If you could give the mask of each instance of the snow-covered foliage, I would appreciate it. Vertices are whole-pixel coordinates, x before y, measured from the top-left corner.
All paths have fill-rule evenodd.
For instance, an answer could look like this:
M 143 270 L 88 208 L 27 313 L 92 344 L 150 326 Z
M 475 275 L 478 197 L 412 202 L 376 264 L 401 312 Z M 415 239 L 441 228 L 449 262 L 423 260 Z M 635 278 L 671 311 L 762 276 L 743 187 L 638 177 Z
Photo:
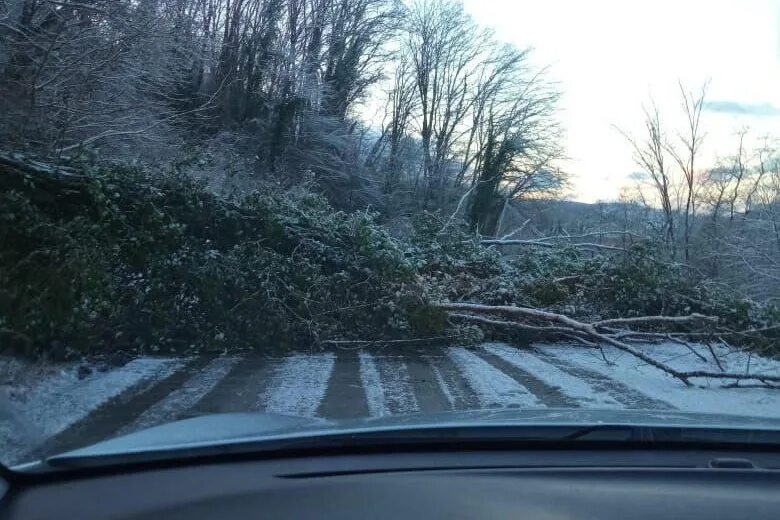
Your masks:
M 780 311 L 776 306 L 759 304 L 736 296 L 681 264 L 669 263 L 661 243 L 640 242 L 619 253 L 596 254 L 573 247 L 525 248 L 502 256 L 494 249 L 482 247 L 465 230 L 449 225 L 444 232 L 445 220 L 428 213 L 419 219 L 416 226 L 415 250 L 421 263 L 420 271 L 439 299 L 493 305 L 514 305 L 546 309 L 580 319 L 589 320 L 639 316 L 676 316 L 698 314 L 718 317 L 722 328 L 733 331 L 774 327 L 780 322 Z M 758 342 L 768 348 L 777 343 L 777 329 L 771 329 Z
M 446 313 L 432 303 L 444 301 L 464 301 L 493 305 L 515 305 L 542 308 L 581 318 L 600 318 L 699 313 L 721 317 L 721 325 L 737 330 L 777 325 L 779 312 L 721 293 L 675 266 L 663 263 L 649 243 L 619 254 L 597 255 L 568 248 L 530 249 L 509 256 L 482 245 L 465 227 L 427 212 L 416 216 L 410 233 L 394 238 L 369 211 L 348 213 L 335 210 L 306 183 L 286 191 L 270 188 L 228 203 L 186 175 L 145 171 L 139 168 L 116 165 L 97 169 L 84 169 L 80 195 L 68 203 L 47 204 L 34 177 L 22 188 L 0 191 L 0 332 L 3 344 L 25 352 L 63 355 L 70 351 L 140 350 L 163 352 L 208 349 L 262 348 L 268 345 L 312 346 L 327 340 L 385 340 L 442 337 L 480 340 L 479 328 L 451 323 Z
M 36 190 L 2 192 L 0 238 L 0 321 L 4 343 L 33 351 L 50 350 L 53 344 L 75 349 L 136 348 L 165 351 L 204 347 L 213 348 L 261 347 L 268 344 L 310 344 L 330 337 L 405 337 L 414 334 L 416 310 L 426 293 L 401 245 L 384 231 L 367 211 L 350 214 L 334 211 L 322 198 L 303 187 L 286 193 L 255 193 L 236 203 L 226 203 L 187 177 L 175 175 L 152 175 L 138 169 L 117 166 L 90 173 L 85 203 L 70 208 L 36 203 L 31 194 Z

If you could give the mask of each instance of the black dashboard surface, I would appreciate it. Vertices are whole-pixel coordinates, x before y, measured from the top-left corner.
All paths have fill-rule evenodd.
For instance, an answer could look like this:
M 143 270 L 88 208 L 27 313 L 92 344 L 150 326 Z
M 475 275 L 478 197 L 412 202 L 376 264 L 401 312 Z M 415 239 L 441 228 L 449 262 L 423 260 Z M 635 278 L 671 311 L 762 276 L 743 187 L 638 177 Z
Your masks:
M 750 518 L 755 520 L 780 518 L 780 453 L 659 452 L 531 450 L 504 452 L 410 453 L 332 456 L 265 460 L 174 467 L 56 480 L 13 487 L 2 502 L 2 517 L 14 519 L 42 518 L 105 519 L 156 518 L 174 519 L 235 518 L 457 518 L 621 519 L 698 518 L 705 519 Z M 713 461 L 751 461 L 756 468 L 712 469 Z

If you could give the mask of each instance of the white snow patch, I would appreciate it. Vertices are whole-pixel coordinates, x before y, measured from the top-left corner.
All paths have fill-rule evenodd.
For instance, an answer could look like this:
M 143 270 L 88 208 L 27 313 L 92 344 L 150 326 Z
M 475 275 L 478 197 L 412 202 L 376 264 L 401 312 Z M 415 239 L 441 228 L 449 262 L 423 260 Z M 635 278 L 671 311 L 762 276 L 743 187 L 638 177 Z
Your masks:
M 277 369 L 267 391 L 264 396 L 265 409 L 269 412 L 305 417 L 314 417 L 325 395 L 327 388 L 335 363 L 336 356 L 332 353 L 311 355 L 305 354 L 291 356 L 283 361 Z
M 610 396 L 595 389 L 585 381 L 560 369 L 553 365 L 536 357 L 532 353 L 515 348 L 505 344 L 495 343 L 482 344 L 482 348 L 511 364 L 531 374 L 548 385 L 556 388 L 565 395 L 574 399 L 587 409 L 622 409 L 626 407 Z
M 780 376 L 780 362 L 760 356 L 748 351 L 730 348 L 722 344 L 714 344 L 711 351 L 707 346 L 699 344 L 691 345 L 704 360 L 692 353 L 684 346 L 671 342 L 667 342 L 657 345 L 645 346 L 654 356 L 681 370 L 697 370 L 720 371 L 714 358 L 713 353 L 725 371 L 730 372 L 771 375 Z M 709 382 L 714 385 L 722 386 L 724 382 L 719 380 Z
M 213 360 L 191 377 L 179 388 L 149 408 L 130 425 L 123 428 L 120 433 L 135 431 L 174 420 L 180 415 L 194 406 L 224 378 L 241 358 L 218 358 Z
M 462 347 L 450 347 L 448 351 L 449 356 L 458 367 L 472 389 L 476 394 L 481 405 L 486 408 L 495 407 L 501 407 L 546 408 L 535 395 L 522 385 L 475 354 Z
M 365 352 L 359 352 L 359 372 L 362 386 L 364 390 L 367 402 L 369 413 L 371 417 L 381 417 L 391 415 L 385 404 L 384 388 L 382 386 L 381 379 L 376 364 L 372 355 Z
M 361 383 L 364 389 L 369 410 L 369 414 L 373 417 L 381 417 L 396 414 L 409 414 L 420 411 L 406 364 L 402 358 L 393 356 L 377 357 L 365 352 L 359 352 Z
M 100 406 L 123 392 L 140 383 L 164 379 L 183 366 L 185 361 L 165 358 L 138 358 L 121 367 L 105 372 L 94 371 L 83 379 L 79 379 L 76 365 L 68 366 L 44 377 L 17 399 L 5 403 L 12 408 L 12 421 L 0 428 L 0 442 L 3 452 L 2 459 L 5 463 L 12 458 L 16 463 L 20 455 L 84 418 Z
M 683 411 L 769 417 L 780 417 L 780 395 L 776 389 L 748 388 L 722 388 L 723 380 L 692 379 L 696 387 L 687 387 L 664 372 L 612 347 L 604 347 L 604 352 L 613 365 L 607 365 L 593 350 L 576 346 L 554 345 L 536 345 L 545 353 L 597 372 L 608 378 L 613 379 L 654 399 L 665 402 Z M 707 358 L 706 362 L 693 355 L 683 346 L 672 343 L 639 347 L 652 356 L 680 370 L 691 370 L 704 369 L 711 371 L 718 371 L 706 346 L 697 346 L 697 351 Z M 716 354 L 728 371 L 745 371 L 747 358 L 751 357 L 751 373 L 778 374 L 780 370 L 780 363 L 753 355 L 732 351 L 724 347 L 718 347 Z
M 379 372 L 383 381 L 384 396 L 387 406 L 391 413 L 402 414 L 409 414 L 419 411 L 419 407 L 406 363 L 401 357 L 388 357 L 379 358 L 378 364 Z
M 164 358 L 138 358 L 121 367 L 104 373 L 94 372 L 80 381 L 75 370 L 63 371 L 44 380 L 30 392 L 24 404 L 25 414 L 31 423 L 37 426 L 43 435 L 49 437 L 58 433 L 86 416 L 99 406 L 133 386 L 144 381 L 151 380 L 158 381 L 167 377 L 184 365 L 182 361 Z

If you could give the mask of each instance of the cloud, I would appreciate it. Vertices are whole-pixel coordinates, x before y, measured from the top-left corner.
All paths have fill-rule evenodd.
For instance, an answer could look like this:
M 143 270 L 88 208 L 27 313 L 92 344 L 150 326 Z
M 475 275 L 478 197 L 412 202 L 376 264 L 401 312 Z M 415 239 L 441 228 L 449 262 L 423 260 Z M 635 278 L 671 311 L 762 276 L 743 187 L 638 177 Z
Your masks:
M 768 103 L 743 103 L 732 101 L 713 101 L 705 104 L 705 109 L 712 112 L 740 115 L 747 115 L 765 117 L 769 117 L 780 116 L 780 108 Z

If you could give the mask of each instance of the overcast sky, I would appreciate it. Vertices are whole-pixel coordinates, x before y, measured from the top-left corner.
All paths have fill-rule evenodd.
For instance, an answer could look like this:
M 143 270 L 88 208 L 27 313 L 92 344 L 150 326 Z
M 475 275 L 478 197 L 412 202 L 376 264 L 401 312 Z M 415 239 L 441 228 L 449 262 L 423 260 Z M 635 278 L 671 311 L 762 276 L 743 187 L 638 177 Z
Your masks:
M 628 175 L 638 170 L 632 160 L 630 148 L 613 126 L 636 133 L 642 128 L 642 106 L 652 96 L 670 127 L 676 125 L 680 110 L 678 80 L 697 90 L 707 78 L 711 81 L 708 96 L 710 104 L 703 121 L 707 133 L 706 152 L 712 162 L 716 155 L 728 155 L 736 145 L 734 134 L 737 129 L 747 126 L 756 139 L 770 133 L 780 138 L 780 0 L 582 0 L 464 0 L 465 7 L 481 24 L 494 28 L 499 38 L 522 47 L 534 47 L 533 59 L 536 64 L 550 66 L 549 76 L 558 82 L 563 93 L 561 120 L 566 131 L 567 168 L 575 177 L 572 198 L 585 201 L 617 198 L 621 186 L 629 184 Z

